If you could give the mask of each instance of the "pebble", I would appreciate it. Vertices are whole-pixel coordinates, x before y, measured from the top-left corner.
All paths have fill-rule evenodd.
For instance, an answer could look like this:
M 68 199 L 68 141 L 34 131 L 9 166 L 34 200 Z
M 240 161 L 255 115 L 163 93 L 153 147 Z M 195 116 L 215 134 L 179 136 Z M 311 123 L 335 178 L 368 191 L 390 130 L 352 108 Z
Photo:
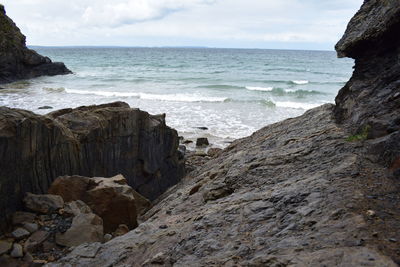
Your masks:
M 10 255 L 11 255 L 11 257 L 15 258 L 19 258 L 23 257 L 23 249 L 21 245 L 19 244 L 15 244 L 14 243 L 13 248 Z
M 110 234 L 105 234 L 104 237 L 104 242 L 107 242 L 111 240 L 112 239 L 112 235 Z
M 397 239 L 393 238 L 390 238 L 389 241 L 395 243 L 397 242 Z
M 23 226 L 25 229 L 31 233 L 33 233 L 37 231 L 39 227 L 36 223 L 24 223 Z
M 26 230 L 23 228 L 18 228 L 12 232 L 12 236 L 16 239 L 19 240 L 24 238 L 30 235 L 30 233 Z

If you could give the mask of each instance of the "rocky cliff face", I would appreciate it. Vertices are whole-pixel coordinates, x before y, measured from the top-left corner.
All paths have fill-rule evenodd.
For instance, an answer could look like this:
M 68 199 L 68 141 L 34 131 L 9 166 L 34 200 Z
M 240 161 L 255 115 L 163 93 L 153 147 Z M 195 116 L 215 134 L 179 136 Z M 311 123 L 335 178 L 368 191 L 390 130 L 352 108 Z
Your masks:
M 400 6 L 398 0 L 387 0 L 383 1 L 371 0 L 365 2 L 361 9 L 351 20 L 343 37 L 338 43 L 336 47 L 339 56 L 355 58 L 355 70 L 351 79 L 339 93 L 336 99 L 335 115 L 338 121 L 350 128 L 353 134 L 359 134 L 364 132 L 368 139 L 375 139 L 376 145 L 374 149 L 386 166 L 393 166 L 400 154 L 399 146 L 400 134 L 400 17 Z
M 13 21 L 7 16 L 3 5 L 0 4 L 0 83 L 5 83 L 14 81 L 20 79 L 26 79 L 46 75 L 53 76 L 51 75 L 68 74 L 72 72 L 66 68 L 64 64 L 58 62 L 54 63 L 47 57 L 43 57 L 34 51 L 27 48 L 25 42 L 25 36 L 20 31 Z
M 152 116 L 145 112 L 135 109 L 131 109 L 127 104 L 119 102 L 109 104 L 56 111 L 46 116 L 42 116 L 23 110 L 0 107 L 0 213 L 3 218 L 22 206 L 21 201 L 25 192 L 40 193 L 45 193 L 53 180 L 59 176 L 66 175 L 76 175 L 109 177 L 119 174 L 123 174 L 133 188 L 149 199 L 154 199 L 182 178 L 184 171 L 184 164 L 179 158 L 177 132 L 165 125 L 164 116 Z
M 361 9 L 352 20 L 344 37 L 337 46 L 339 55 L 355 57 L 356 61 L 355 71 L 351 80 L 340 92 L 336 100 L 338 106 L 326 105 L 309 111 L 302 116 L 265 127 L 249 137 L 236 141 L 216 157 L 189 174 L 181 183 L 170 189 L 144 217 L 139 227 L 125 235 L 103 244 L 97 243 L 77 248 L 69 255 L 51 266 L 277 266 L 398 266 L 400 259 L 399 243 L 400 239 L 400 210 L 400 194 L 399 175 L 400 163 L 398 126 L 399 104 L 399 6 L 397 0 L 369 0 L 364 3 Z M 84 248 L 88 253 L 80 253 Z

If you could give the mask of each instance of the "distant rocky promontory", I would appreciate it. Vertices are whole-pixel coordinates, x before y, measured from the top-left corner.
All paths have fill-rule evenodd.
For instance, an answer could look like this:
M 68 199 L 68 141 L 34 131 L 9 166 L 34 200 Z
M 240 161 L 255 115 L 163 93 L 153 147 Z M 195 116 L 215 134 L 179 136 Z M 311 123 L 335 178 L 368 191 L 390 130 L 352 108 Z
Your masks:
M 45 75 L 50 76 L 72 73 L 62 62 L 53 62 L 47 57 L 42 56 L 33 50 L 26 48 L 26 38 L 15 24 L 6 14 L 4 6 L 0 4 L 0 84 L 11 82 L 22 79 L 27 79 Z

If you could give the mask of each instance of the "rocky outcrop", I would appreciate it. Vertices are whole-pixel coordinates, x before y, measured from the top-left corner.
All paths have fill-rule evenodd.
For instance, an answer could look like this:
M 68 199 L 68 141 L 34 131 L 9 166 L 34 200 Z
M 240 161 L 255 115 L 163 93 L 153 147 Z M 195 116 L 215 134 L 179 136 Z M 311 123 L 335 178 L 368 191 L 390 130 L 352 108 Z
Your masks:
M 400 111 L 400 6 L 397 0 L 380 1 L 376 0 L 365 1 L 361 8 L 351 20 L 343 37 L 335 47 L 339 56 L 355 58 L 355 68 L 352 78 L 339 93 L 336 99 L 335 114 L 338 122 L 345 125 L 355 135 L 363 136 L 367 139 L 374 139 L 375 145 L 370 152 L 374 154 L 387 166 L 394 166 L 400 159 Z
M 126 179 L 122 175 L 118 175 L 110 178 L 90 178 L 78 176 L 66 176 L 57 178 L 49 189 L 49 193 L 60 196 L 66 201 L 73 201 L 80 200 L 86 203 L 94 213 L 98 215 L 103 219 L 104 225 L 104 230 L 107 234 L 114 231 L 122 224 L 127 225 L 131 230 L 137 226 L 137 218 L 139 211 L 142 213 L 150 208 L 151 204 L 148 200 L 133 190 L 127 183 Z
M 56 177 L 67 175 L 79 175 L 91 177 L 111 177 L 120 173 L 127 178 L 128 184 L 144 196 L 152 200 L 163 193 L 167 188 L 177 183 L 184 174 L 184 161 L 179 159 L 178 146 L 178 136 L 176 131 L 166 126 L 164 116 L 152 116 L 138 109 L 131 109 L 127 104 L 119 102 L 109 104 L 57 111 L 46 116 L 42 116 L 23 110 L 0 107 L 0 214 L 7 217 L 22 207 L 22 200 L 26 191 L 38 194 L 46 193 L 50 185 Z
M 399 9 L 398 1 L 392 0 L 384 1 L 370 0 L 364 2 L 363 6 L 352 21 L 344 37 L 337 47 L 339 55 L 353 56 L 356 60 L 354 76 L 337 96 L 337 106 L 325 105 L 308 111 L 304 115 L 265 127 L 249 137 L 238 140 L 190 173 L 179 184 L 168 190 L 144 216 L 145 221 L 132 231 L 103 244 L 95 244 L 78 247 L 63 259 L 48 266 L 280 266 L 398 266 L 400 259 L 399 243 L 400 239 L 400 197 L 399 171 L 400 166 L 398 134 L 396 117 L 400 114 L 398 105 L 399 55 L 398 31 Z M 90 256 L 82 255 L 81 250 L 91 251 Z
M 32 50 L 27 48 L 25 42 L 25 36 L 20 31 L 13 21 L 7 16 L 3 5 L 0 4 L 0 84 L 10 82 L 21 79 L 26 79 L 46 75 L 50 76 L 62 74 L 68 74 L 72 72 L 66 68 L 64 64 L 59 62 L 53 63 L 48 57 L 44 57 Z

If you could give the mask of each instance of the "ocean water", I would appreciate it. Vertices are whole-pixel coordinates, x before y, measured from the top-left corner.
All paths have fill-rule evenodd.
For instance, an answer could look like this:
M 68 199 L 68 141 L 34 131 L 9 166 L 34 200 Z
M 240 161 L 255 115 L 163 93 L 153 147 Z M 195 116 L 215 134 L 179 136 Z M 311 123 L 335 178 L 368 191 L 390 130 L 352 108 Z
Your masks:
M 349 59 L 337 59 L 335 52 L 310 51 L 188 48 L 46 48 L 41 47 L 33 49 L 55 61 L 63 61 L 74 73 L 70 75 L 38 78 L 6 85 L 6 89 L 0 90 L 0 105 L 27 109 L 43 115 L 51 110 L 37 109 L 42 106 L 50 106 L 54 109 L 104 103 L 115 101 L 122 101 L 153 114 L 166 113 L 168 125 L 178 130 L 179 134 L 188 139 L 194 139 L 199 136 L 207 137 L 214 146 L 224 147 L 234 139 L 247 136 L 264 126 L 287 118 L 300 115 L 309 109 L 325 103 L 333 103 L 337 92 L 351 76 L 353 61 Z M 197 127 L 207 127 L 209 130 L 201 130 Z

